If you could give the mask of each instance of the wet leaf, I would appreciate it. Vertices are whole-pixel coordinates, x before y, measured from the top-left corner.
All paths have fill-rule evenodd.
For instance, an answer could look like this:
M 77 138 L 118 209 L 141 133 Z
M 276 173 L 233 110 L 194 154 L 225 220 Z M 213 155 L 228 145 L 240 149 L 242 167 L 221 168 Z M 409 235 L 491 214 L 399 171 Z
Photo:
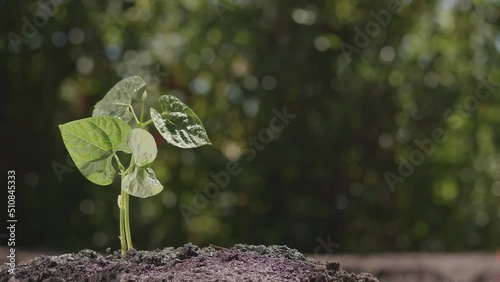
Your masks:
M 204 127 L 197 115 L 186 105 L 177 98 L 170 95 L 164 95 L 159 98 L 159 102 L 163 110 L 161 114 L 153 108 L 150 109 L 150 114 L 154 124 L 157 129 L 167 142 L 178 147 L 185 148 L 192 148 L 211 144 Z
M 143 168 L 136 166 L 133 172 L 127 175 L 123 178 L 122 189 L 129 194 L 136 197 L 145 198 L 153 196 L 159 193 L 163 190 L 163 186 L 156 177 L 154 171 L 150 168 Z
M 120 81 L 107 93 L 103 99 L 96 104 L 92 116 L 112 116 L 120 119 L 128 123 L 133 117 L 133 115 L 129 108 L 133 101 L 134 97 L 141 97 L 145 90 L 146 85 L 142 78 L 138 76 L 131 76 L 133 77 L 126 78 Z

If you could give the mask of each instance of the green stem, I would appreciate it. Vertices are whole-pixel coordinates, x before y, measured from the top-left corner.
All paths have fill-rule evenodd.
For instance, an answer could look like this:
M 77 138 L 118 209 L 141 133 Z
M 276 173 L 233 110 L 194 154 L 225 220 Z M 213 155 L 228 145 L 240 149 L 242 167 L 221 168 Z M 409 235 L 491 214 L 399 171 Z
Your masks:
M 115 153 L 113 156 L 115 159 L 118 165 L 118 167 L 122 175 L 123 175 L 123 173 L 125 169 L 123 165 L 121 163 L 117 155 Z
M 140 124 L 142 124 L 144 116 L 145 102 L 145 98 L 143 94 L 143 96 L 141 106 L 140 122 Z
M 137 117 L 137 116 L 132 106 L 133 105 L 129 105 L 129 108 L 132 113 L 135 120 L 137 124 L 140 124 L 141 123 Z
M 149 120 L 143 123 L 139 123 L 138 126 L 140 128 L 142 128 L 154 122 L 153 121 L 152 119 Z
M 120 189 L 121 191 L 120 195 L 118 199 L 118 203 L 120 210 L 120 231 L 121 253 L 123 257 L 129 249 L 133 248 L 130 229 L 129 218 L 129 194 L 122 189 Z M 121 180 L 121 184 L 123 184 L 124 177 L 129 173 L 130 167 L 126 170 L 120 161 L 116 154 L 114 154 L 114 157 L 117 162 L 118 166 L 120 170 Z
M 118 199 L 119 203 L 120 213 L 120 234 L 121 248 L 121 252 L 122 256 L 124 256 L 127 250 L 126 234 L 125 229 L 125 211 L 123 207 L 124 205 L 124 196 L 123 198 L 124 192 L 125 191 L 121 190 L 121 194 Z
M 128 250 L 130 250 L 132 248 L 133 248 L 132 240 L 130 228 L 129 217 L 129 194 L 125 192 L 123 193 L 125 198 L 123 198 L 125 217 L 125 229 L 126 241 Z

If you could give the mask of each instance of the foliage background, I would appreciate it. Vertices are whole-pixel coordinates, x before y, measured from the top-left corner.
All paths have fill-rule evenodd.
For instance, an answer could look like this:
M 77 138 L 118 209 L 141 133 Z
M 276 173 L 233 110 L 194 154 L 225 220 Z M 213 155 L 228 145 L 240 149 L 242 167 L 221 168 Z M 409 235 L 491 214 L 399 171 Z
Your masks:
M 375 36 L 369 36 L 369 45 L 352 54 L 348 64 L 341 43 L 355 45 L 357 28 L 364 30 L 378 12 L 388 9 L 389 1 L 349 0 L 230 0 L 210 1 L 192 0 L 158 1 L 154 0 L 64 1 L 53 15 L 17 53 L 9 45 L 8 33 L 23 34 L 24 17 L 29 21 L 46 1 L 0 1 L 0 75 L 5 141 L 2 168 L 17 170 L 17 241 L 20 246 L 71 251 L 87 248 L 102 250 L 109 246 L 118 248 L 118 210 L 116 203 L 119 186 L 99 187 L 88 183 L 78 171 L 69 167 L 57 124 L 89 116 L 95 103 L 121 78 L 139 74 L 147 81 L 150 95 L 174 94 L 187 102 L 204 123 L 214 146 L 182 151 L 163 142 L 154 168 L 166 188 L 159 196 L 144 200 L 131 199 L 131 222 L 135 246 L 144 250 L 189 242 L 227 246 L 240 242 L 255 244 L 286 244 L 305 252 L 329 252 L 320 242 L 339 242 L 338 252 L 496 250 L 500 233 L 500 156 L 498 152 L 500 133 L 499 68 L 500 37 L 499 28 L 500 2 L 496 0 L 401 1 L 403 6 Z M 268 126 L 275 108 L 281 111 L 284 107 L 297 116 L 272 143 L 268 144 L 200 213 L 185 223 L 179 209 L 181 203 L 191 204 L 194 194 L 210 181 L 209 172 L 222 171 L 230 160 L 236 160 L 249 145 L 249 138 Z M 406 179 L 392 190 L 384 177 L 385 172 L 397 173 L 401 161 L 419 148 L 414 141 L 429 138 L 437 127 L 445 131 L 445 138 Z M 489 97 L 474 106 L 471 98 L 484 81 L 490 86 Z

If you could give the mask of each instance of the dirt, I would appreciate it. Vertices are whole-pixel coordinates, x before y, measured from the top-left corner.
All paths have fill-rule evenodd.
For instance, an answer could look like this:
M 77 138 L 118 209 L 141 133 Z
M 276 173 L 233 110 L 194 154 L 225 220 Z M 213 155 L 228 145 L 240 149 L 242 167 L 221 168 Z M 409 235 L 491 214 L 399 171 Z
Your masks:
M 388 282 L 494 282 L 500 282 L 500 254 L 475 252 L 477 253 L 414 253 L 382 254 L 360 255 L 350 254 L 316 255 L 312 256 L 313 259 L 324 261 L 340 261 L 345 271 L 358 272 L 362 271 L 371 273 L 381 281 Z
M 16 266 L 15 273 L 12 277 L 5 266 L 0 267 L 0 281 L 32 281 L 53 282 L 76 281 L 204 281 L 267 281 L 271 282 L 288 281 L 333 282 L 379 282 L 376 278 L 367 273 L 355 274 L 349 273 L 341 269 L 339 262 L 322 262 L 307 258 L 302 253 L 284 246 L 262 246 L 236 245 L 230 249 L 208 247 L 200 248 L 191 244 L 187 244 L 179 248 L 168 247 L 162 250 L 148 251 L 141 251 L 131 250 L 122 258 L 118 252 L 102 255 L 91 250 L 83 250 L 78 253 L 55 256 L 41 256 Z

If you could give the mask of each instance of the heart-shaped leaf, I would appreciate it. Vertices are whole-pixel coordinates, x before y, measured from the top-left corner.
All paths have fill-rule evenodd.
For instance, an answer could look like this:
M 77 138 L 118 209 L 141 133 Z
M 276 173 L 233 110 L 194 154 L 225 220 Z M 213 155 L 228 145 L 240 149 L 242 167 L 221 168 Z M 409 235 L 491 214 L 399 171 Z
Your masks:
M 163 186 L 158 180 L 155 175 L 154 171 L 150 168 L 143 168 L 136 166 L 133 172 L 127 175 L 123 178 L 122 185 L 122 189 L 129 194 L 136 197 L 145 198 L 153 196 L 159 193 L 163 190 Z
M 153 136 L 147 131 L 139 128 L 134 128 L 128 135 L 128 140 L 127 142 L 129 147 L 132 152 L 135 164 L 138 166 L 145 166 L 151 163 L 156 159 L 157 153 L 157 149 L 155 141 Z
M 142 97 L 136 94 L 142 95 L 145 90 L 146 85 L 142 78 L 138 76 L 132 76 L 119 81 L 105 96 L 102 100 L 96 103 L 92 116 L 112 116 L 120 119 L 128 123 L 133 117 L 133 115 L 130 109 L 134 97 Z
M 94 183 L 100 185 L 108 185 L 112 183 L 116 175 L 116 172 L 112 165 L 112 159 L 114 154 L 118 151 L 122 151 L 130 153 L 127 143 L 127 137 L 131 129 L 129 125 L 122 120 L 112 117 L 92 117 L 67 123 L 59 126 L 64 143 L 72 159 L 82 174 L 88 179 Z
M 160 113 L 152 107 L 150 110 L 150 114 L 154 124 L 157 129 L 167 142 L 181 148 L 192 148 L 211 144 L 204 127 L 197 115 L 186 105 L 177 98 L 170 95 L 164 95 L 159 98 L 159 102 L 164 112 Z

